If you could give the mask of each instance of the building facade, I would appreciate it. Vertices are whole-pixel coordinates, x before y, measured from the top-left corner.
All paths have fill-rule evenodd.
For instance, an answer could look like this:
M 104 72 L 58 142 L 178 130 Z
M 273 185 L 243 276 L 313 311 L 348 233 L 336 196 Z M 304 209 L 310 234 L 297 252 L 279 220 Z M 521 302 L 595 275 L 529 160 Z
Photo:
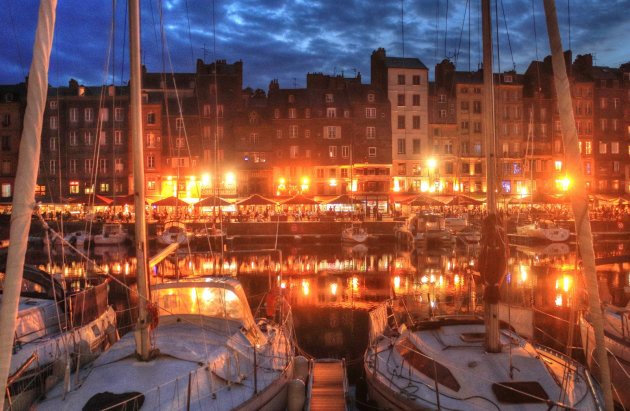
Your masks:
M 0 202 L 9 202 L 12 198 L 15 189 L 14 184 L 15 176 L 17 168 L 17 161 L 21 136 L 26 92 L 25 83 L 9 86 L 0 86 Z
M 42 132 L 40 171 L 38 179 L 39 194 L 48 200 L 63 202 L 69 199 L 94 194 L 110 197 L 123 196 L 129 194 L 129 174 L 131 169 L 129 161 L 128 89 L 124 87 L 105 86 L 99 87 L 86 87 L 78 84 L 75 80 L 71 80 L 68 87 L 51 88 L 49 91 Z
M 438 177 L 436 185 L 428 180 L 434 177 L 429 164 L 433 164 L 428 134 L 429 126 L 429 109 L 428 98 L 429 92 L 428 69 L 418 58 L 387 57 L 385 49 L 380 48 L 372 53 L 371 60 L 371 67 L 372 85 L 386 92 L 391 106 L 392 174 L 392 188 L 394 192 L 431 191 L 440 190 Z
M 150 200 L 174 195 L 191 202 L 215 194 L 225 197 L 242 197 L 255 193 L 271 196 L 287 196 L 299 193 L 322 197 L 349 194 L 362 198 L 366 204 L 384 206 L 390 193 L 484 193 L 486 189 L 483 92 L 483 71 L 457 71 L 454 64 L 446 59 L 435 66 L 435 80 L 429 83 L 428 70 L 418 58 L 388 57 L 382 48 L 371 53 L 371 82 L 363 85 L 360 73 L 353 77 L 308 73 L 305 88 L 282 88 L 277 80 L 271 80 L 268 91 L 243 89 L 243 65 L 222 60 L 207 64 L 199 60 L 193 73 L 143 73 L 143 134 L 146 193 Z M 38 193 L 45 201 L 61 201 L 94 193 L 111 198 L 132 193 L 128 90 L 126 86 L 85 87 L 72 79 L 67 87 L 50 87 L 44 119 Z M 507 199 L 532 193 L 558 194 L 568 189 L 574 176 L 567 175 L 550 56 L 541 61 L 533 61 L 524 73 L 507 72 L 494 75 L 494 107 L 498 181 L 495 189 Z M 616 196 L 630 191 L 630 62 L 617 68 L 595 66 L 590 55 L 578 56 L 573 62 L 571 52 L 566 52 L 585 183 L 589 193 Z M 0 201 L 12 198 L 25 96 L 25 84 L 0 87 Z

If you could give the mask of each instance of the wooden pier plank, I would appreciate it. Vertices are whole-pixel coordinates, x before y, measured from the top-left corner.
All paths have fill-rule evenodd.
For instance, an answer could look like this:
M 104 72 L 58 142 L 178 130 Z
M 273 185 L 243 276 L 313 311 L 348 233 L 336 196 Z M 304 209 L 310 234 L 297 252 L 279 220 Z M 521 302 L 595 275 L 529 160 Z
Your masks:
M 344 383 L 345 375 L 344 365 L 342 361 L 326 362 L 316 362 L 313 365 L 312 381 L 310 410 L 315 411 L 342 410 L 346 410 L 346 396 Z

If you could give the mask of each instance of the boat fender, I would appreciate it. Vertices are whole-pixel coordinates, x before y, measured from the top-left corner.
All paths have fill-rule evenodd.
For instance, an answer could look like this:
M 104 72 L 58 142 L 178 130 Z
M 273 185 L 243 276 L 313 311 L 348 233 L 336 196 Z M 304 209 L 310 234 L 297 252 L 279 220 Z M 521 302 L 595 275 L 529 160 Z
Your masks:
M 118 332 L 116 328 L 113 324 L 109 323 L 105 330 L 105 333 L 107 337 L 107 341 L 110 346 L 114 344 L 119 338 Z
M 89 342 L 83 339 L 78 343 L 77 357 L 76 359 L 78 368 L 80 368 L 96 359 L 98 354 L 94 353 Z
M 66 361 L 63 359 L 59 359 L 54 361 L 52 365 L 52 373 L 46 377 L 44 384 L 44 391 L 47 392 L 49 391 L 61 381 L 64 377 L 66 366 Z
M 294 378 L 299 379 L 306 381 L 308 377 L 309 371 L 309 360 L 303 356 L 296 356 L 294 360 L 294 366 L 293 364 L 294 372 Z
M 302 411 L 304 407 L 306 400 L 306 393 L 305 384 L 303 380 L 297 379 L 292 379 L 288 384 L 288 388 L 287 411 Z

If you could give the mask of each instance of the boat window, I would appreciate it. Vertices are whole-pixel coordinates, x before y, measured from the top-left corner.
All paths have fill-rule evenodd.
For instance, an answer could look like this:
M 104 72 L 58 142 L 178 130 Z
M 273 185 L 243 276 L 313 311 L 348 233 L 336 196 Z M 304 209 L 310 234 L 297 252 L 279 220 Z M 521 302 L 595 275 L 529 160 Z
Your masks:
M 195 314 L 212 317 L 241 321 L 243 318 L 243 308 L 239 299 L 234 292 L 222 288 L 208 287 L 182 287 L 180 288 L 160 289 L 154 290 L 154 296 L 160 310 L 160 315 Z
M 506 382 L 496 383 L 492 385 L 492 389 L 498 401 L 505 403 L 517 404 L 520 403 L 537 403 L 549 401 L 549 396 L 541 385 L 536 381 L 520 381 L 518 382 Z
M 463 333 L 459 336 L 462 340 L 462 341 L 470 343 L 477 342 L 483 342 L 485 339 L 485 333 L 481 332 L 482 333 Z
M 455 391 L 459 391 L 460 385 L 448 368 L 440 363 L 428 357 L 422 353 L 406 338 L 404 338 L 395 346 L 400 355 L 414 368 L 428 377 L 435 380 L 437 374 L 437 382 Z

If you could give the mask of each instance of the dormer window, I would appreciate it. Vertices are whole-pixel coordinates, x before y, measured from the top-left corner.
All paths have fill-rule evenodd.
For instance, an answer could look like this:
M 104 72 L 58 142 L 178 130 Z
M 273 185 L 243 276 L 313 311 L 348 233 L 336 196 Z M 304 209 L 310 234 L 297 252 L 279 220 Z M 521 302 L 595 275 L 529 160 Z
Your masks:
M 288 97 L 288 103 L 295 103 L 295 96 L 293 94 L 289 94 Z
M 369 102 L 374 102 L 375 100 L 375 95 L 373 93 L 369 93 L 367 96 L 368 103 Z
M 504 82 L 507 83 L 512 83 L 513 81 L 513 76 L 511 75 L 504 75 Z
M 331 93 L 326 93 L 325 96 L 325 102 L 328 103 L 333 103 L 334 101 L 334 95 Z

